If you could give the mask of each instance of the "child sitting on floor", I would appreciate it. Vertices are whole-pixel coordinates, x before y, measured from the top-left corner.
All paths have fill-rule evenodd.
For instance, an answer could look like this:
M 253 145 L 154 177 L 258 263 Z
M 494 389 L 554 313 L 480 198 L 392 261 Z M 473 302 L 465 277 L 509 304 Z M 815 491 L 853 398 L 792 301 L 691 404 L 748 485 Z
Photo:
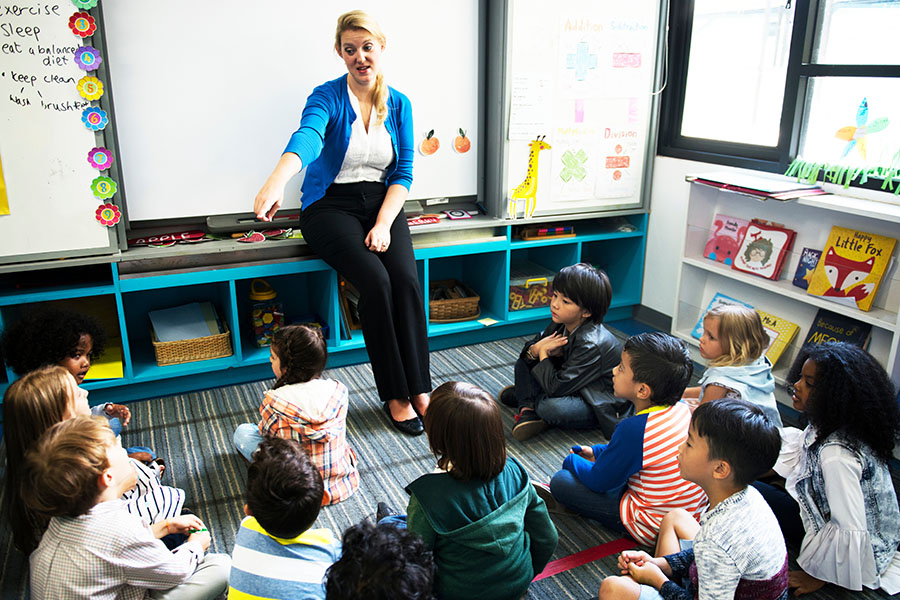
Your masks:
M 698 398 L 700 403 L 725 397 L 743 399 L 760 407 L 773 424 L 782 429 L 782 422 L 774 394 L 775 381 L 772 375 L 772 364 L 764 354 L 769 341 L 759 314 L 754 309 L 739 305 L 722 305 L 709 310 L 703 318 L 703 332 L 700 342 L 700 355 L 710 362 L 697 387 L 688 388 L 683 396 L 687 399 Z M 692 407 L 699 401 L 688 401 Z
M 44 306 L 29 311 L 21 318 L 11 323 L 2 336 L 3 353 L 7 363 L 14 373 L 20 377 L 33 370 L 50 365 L 58 365 L 67 369 L 75 378 L 77 385 L 82 384 L 93 360 L 102 354 L 106 338 L 104 330 L 94 318 L 65 309 Z M 130 420 L 130 411 L 125 405 L 107 403 L 93 407 L 90 413 L 106 417 L 110 421 L 110 425 L 117 437 Z
M 585 516 L 595 519 L 608 528 L 629 534 L 642 545 L 652 546 L 656 540 L 662 517 L 671 510 L 681 507 L 698 518 L 707 505 L 707 497 L 696 484 L 686 481 L 678 474 L 677 447 L 687 438 L 691 411 L 680 399 L 693 371 L 693 362 L 684 343 L 667 334 L 654 332 L 633 336 L 626 341 L 620 363 L 614 371 L 613 382 L 616 396 L 634 403 L 635 415 L 618 424 L 608 444 L 589 446 L 575 446 L 563 462 L 563 468 L 552 477 L 550 484 L 534 484 L 552 512 L 561 504 Z
M 679 510 L 680 519 L 698 530 L 690 549 L 656 559 L 641 551 L 625 551 L 620 555 L 618 566 L 625 577 L 609 577 L 603 580 L 599 593 L 600 600 L 613 599 L 651 600 L 655 598 L 686 600 L 696 598 L 748 600 L 786 600 L 788 592 L 787 568 L 788 560 L 784 541 L 773 513 L 759 493 L 748 484 L 771 468 L 778 456 L 780 441 L 778 430 L 757 406 L 741 400 L 723 399 L 701 404 L 694 412 L 689 435 L 679 450 L 680 473 L 683 477 L 700 485 L 709 497 L 710 505 L 698 529 L 692 515 Z M 670 579 L 689 578 L 689 589 L 684 589 Z
M 169 518 L 152 525 L 127 512 L 120 497 L 135 485 L 136 474 L 131 462 L 106 422 L 96 417 L 74 417 L 48 429 L 26 455 L 26 482 L 22 489 L 29 509 L 50 517 L 49 525 L 29 562 L 32 600 L 139 598 L 215 598 L 226 589 L 229 561 L 227 555 L 204 555 L 210 544 L 210 533 L 194 514 Z M 183 534 L 189 536 L 184 544 L 170 552 L 159 539 L 168 534 Z
M 29 510 L 21 500 L 23 492 L 22 486 L 25 479 L 24 456 L 46 430 L 58 423 L 77 416 L 90 416 L 86 392 L 77 386 L 74 377 L 62 367 L 52 366 L 33 371 L 14 381 L 5 392 L 3 400 L 3 413 L 4 437 L 7 449 L 7 463 L 5 505 L 16 547 L 27 555 L 36 547 L 47 524 L 47 520 Z M 156 523 L 179 515 L 184 501 L 184 491 L 159 484 L 157 473 L 139 461 L 131 460 L 137 475 L 137 484 L 123 494 L 126 510 L 152 523 Z
M 364 521 L 347 529 L 343 534 L 341 558 L 328 569 L 326 585 L 327 600 L 357 600 L 361 598 L 368 600 L 432 600 L 434 579 L 436 574 L 432 553 L 428 551 L 420 538 L 406 529 L 389 525 L 378 526 Z
M 783 490 L 759 481 L 754 484 L 770 504 L 788 541 L 801 546 L 797 560 L 800 570 L 789 572 L 790 585 L 798 595 L 816 591 L 827 582 L 852 590 L 880 588 L 889 594 L 900 593 L 900 511 L 889 465 L 900 436 L 900 410 L 895 389 L 883 367 L 867 352 L 849 343 L 825 343 L 803 347 L 791 371 L 794 408 L 806 414 L 809 424 L 804 430 L 784 428 L 782 450 L 774 470 L 786 479 Z
M 326 569 L 340 556 L 341 546 L 328 529 L 310 529 L 319 514 L 324 491 L 321 476 L 299 443 L 290 439 L 268 438 L 263 440 L 253 454 L 253 461 L 248 470 L 245 514 L 235 538 L 230 579 L 229 598 L 306 598 L 325 598 L 324 578 Z
M 346 440 L 346 420 L 348 408 L 348 390 L 341 382 L 321 377 L 327 361 L 326 343 L 319 329 L 302 325 L 282 327 L 275 332 L 270 350 L 272 369 L 277 379 L 272 389 L 266 392 L 259 410 L 262 418 L 258 425 L 250 424 L 239 425 L 233 436 L 235 447 L 249 461 L 253 452 L 264 437 L 278 437 L 300 441 L 321 474 L 325 490 L 323 504 L 337 503 L 351 496 L 359 486 L 356 455 Z
M 498 397 L 503 404 L 519 409 L 512 435 L 516 440 L 524 441 L 543 431 L 548 425 L 569 428 L 599 428 L 608 440 L 618 422 L 631 414 L 631 404 L 614 396 L 611 371 L 618 361 L 622 345 L 602 324 L 612 299 L 612 289 L 606 273 L 584 262 L 561 269 L 552 282 L 551 323 L 526 344 L 515 364 L 515 385 L 502 389 Z
M 557 546 L 558 535 L 542 501 L 536 494 L 523 467 L 506 452 L 500 409 L 488 393 L 473 385 L 448 381 L 434 390 L 423 424 L 431 450 L 437 458 L 437 471 L 421 476 L 406 487 L 410 499 L 407 509 L 407 526 L 411 532 L 418 535 L 433 552 L 437 571 L 436 592 L 444 600 L 482 598 L 518 600 L 527 590 L 533 578 L 542 571 Z

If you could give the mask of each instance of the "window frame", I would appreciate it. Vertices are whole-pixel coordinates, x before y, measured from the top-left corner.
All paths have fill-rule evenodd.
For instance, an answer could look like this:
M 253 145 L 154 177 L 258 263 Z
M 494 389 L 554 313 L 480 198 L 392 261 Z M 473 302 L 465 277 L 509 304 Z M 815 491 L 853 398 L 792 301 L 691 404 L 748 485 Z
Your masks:
M 695 1 L 681 0 L 669 2 L 668 63 L 667 85 L 662 95 L 657 150 L 658 155 L 784 174 L 796 156 L 800 142 L 809 77 L 887 77 L 900 78 L 900 65 L 861 65 L 809 63 L 815 39 L 819 5 L 826 0 L 795 0 L 794 15 L 777 146 L 772 147 L 682 136 L 681 131 L 685 97 Z M 851 183 L 855 187 L 881 189 L 882 179 L 870 178 L 866 184 Z M 782 0 L 789 4 L 793 0 Z

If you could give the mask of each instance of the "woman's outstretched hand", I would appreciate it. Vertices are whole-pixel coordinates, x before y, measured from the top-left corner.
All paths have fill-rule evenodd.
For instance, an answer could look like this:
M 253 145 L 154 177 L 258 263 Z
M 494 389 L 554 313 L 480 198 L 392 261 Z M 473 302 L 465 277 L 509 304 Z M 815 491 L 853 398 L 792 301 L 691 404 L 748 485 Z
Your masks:
M 275 214 L 282 205 L 285 187 L 288 181 L 302 169 L 302 163 L 298 155 L 291 152 L 287 152 L 280 157 L 278 163 L 256 196 L 254 203 L 254 212 L 257 218 L 263 221 L 271 221 Z

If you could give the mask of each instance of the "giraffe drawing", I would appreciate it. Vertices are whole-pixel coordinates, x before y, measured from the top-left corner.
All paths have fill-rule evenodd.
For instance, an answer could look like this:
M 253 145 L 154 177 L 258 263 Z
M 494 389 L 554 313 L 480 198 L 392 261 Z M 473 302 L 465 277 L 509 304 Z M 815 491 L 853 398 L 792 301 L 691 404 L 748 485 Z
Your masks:
M 544 141 L 545 136 L 539 136 L 534 140 L 529 143 L 529 152 L 526 175 L 524 181 L 512 191 L 509 202 L 508 209 L 508 216 L 512 219 L 516 219 L 517 209 L 517 200 L 524 199 L 526 203 L 525 208 L 525 217 L 531 217 L 535 211 L 538 173 L 538 155 L 541 150 L 550 149 L 550 145 Z

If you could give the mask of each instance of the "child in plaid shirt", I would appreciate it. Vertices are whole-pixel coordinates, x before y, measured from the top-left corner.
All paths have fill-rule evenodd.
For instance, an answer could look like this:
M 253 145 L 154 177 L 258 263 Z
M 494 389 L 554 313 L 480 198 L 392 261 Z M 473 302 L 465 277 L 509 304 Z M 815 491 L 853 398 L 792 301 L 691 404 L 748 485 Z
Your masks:
M 300 325 L 284 327 L 275 332 L 270 350 L 270 359 L 273 371 L 277 379 L 272 389 L 267 391 L 260 407 L 261 420 L 258 425 L 247 423 L 240 425 L 232 438 L 239 452 L 249 461 L 253 452 L 264 437 L 277 437 L 296 440 L 302 444 L 321 474 L 325 490 L 323 505 L 337 503 L 351 496 L 359 486 L 359 475 L 356 467 L 357 457 L 346 441 L 346 419 L 348 407 L 348 390 L 341 382 L 321 377 L 327 361 L 327 350 L 324 338 L 318 329 Z

